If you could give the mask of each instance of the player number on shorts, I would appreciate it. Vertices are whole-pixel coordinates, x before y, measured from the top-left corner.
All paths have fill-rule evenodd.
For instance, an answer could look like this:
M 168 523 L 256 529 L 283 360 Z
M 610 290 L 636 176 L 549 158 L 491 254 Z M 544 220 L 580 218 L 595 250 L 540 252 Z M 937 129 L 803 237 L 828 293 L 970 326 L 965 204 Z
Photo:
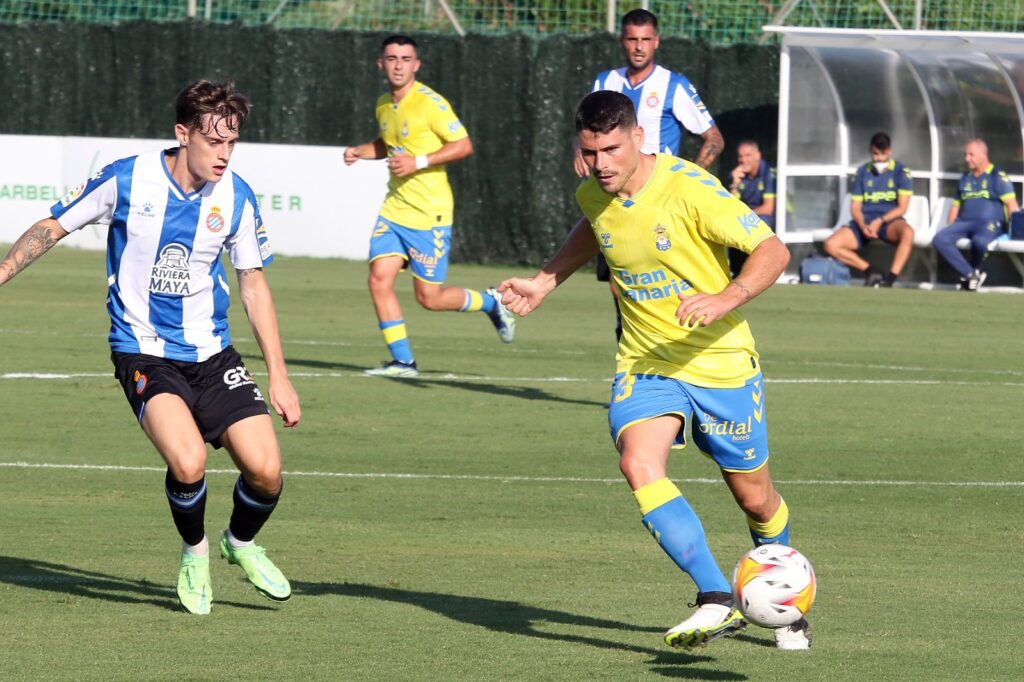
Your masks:
M 617 403 L 627 399 L 631 395 L 636 378 L 634 375 L 623 376 L 616 384 L 613 401 Z

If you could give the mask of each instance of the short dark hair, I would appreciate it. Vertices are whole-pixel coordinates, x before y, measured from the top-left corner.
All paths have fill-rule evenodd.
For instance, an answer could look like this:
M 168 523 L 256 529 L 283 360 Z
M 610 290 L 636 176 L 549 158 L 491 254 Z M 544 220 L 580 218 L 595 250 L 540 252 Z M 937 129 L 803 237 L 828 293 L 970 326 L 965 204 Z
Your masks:
M 759 152 L 761 151 L 759 144 L 755 140 L 749 139 L 745 139 L 740 141 L 737 145 L 737 150 L 741 147 L 747 146 L 751 146 L 755 148 Z
M 881 151 L 886 151 L 891 149 L 891 140 L 889 135 L 884 132 L 876 132 L 871 138 L 869 146 Z
M 578 133 L 584 130 L 596 133 L 606 134 L 620 127 L 630 130 L 637 126 L 636 112 L 632 101 L 626 96 L 618 92 L 604 90 L 600 90 L 589 94 L 580 101 L 577 107 L 575 117 L 575 128 Z
M 189 84 L 177 95 L 175 103 L 176 115 L 176 123 L 184 125 L 188 128 L 203 131 L 203 119 L 206 114 L 213 114 L 213 120 L 224 120 L 232 132 L 236 132 L 248 116 L 251 106 L 246 96 L 237 91 L 233 82 L 229 80 L 215 81 L 200 79 Z
M 626 26 L 643 26 L 652 25 L 656 32 L 658 29 L 658 20 L 656 16 L 648 10 L 642 9 L 635 9 L 626 13 L 621 20 L 621 30 L 625 31 Z
M 410 45 L 418 51 L 418 46 L 415 40 L 409 36 L 401 34 L 393 34 L 386 37 L 381 44 L 381 52 L 383 53 L 387 46 L 393 44 L 401 46 Z

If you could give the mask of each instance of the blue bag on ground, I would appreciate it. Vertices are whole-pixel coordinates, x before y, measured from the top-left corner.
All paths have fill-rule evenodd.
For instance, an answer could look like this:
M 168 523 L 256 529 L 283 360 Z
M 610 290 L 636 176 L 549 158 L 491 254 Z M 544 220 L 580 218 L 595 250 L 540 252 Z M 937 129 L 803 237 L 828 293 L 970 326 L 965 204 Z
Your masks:
M 1010 221 L 1009 238 L 1012 240 L 1024 240 L 1024 211 L 1014 211 L 1010 217 Z
M 849 267 L 830 257 L 818 255 L 812 255 L 802 261 L 799 268 L 800 280 L 802 284 L 832 285 L 845 286 L 849 284 L 850 278 L 850 272 Z

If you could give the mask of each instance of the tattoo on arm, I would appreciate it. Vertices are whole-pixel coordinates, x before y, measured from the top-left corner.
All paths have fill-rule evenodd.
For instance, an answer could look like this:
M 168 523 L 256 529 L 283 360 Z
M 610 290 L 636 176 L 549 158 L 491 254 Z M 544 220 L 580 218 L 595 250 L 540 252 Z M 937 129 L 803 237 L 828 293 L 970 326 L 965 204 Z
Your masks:
M 703 168 L 707 169 L 724 149 L 724 139 L 717 127 L 712 127 L 703 136 L 704 141 L 695 163 Z
M 3 281 L 9 280 L 46 252 L 56 244 L 59 238 L 54 236 L 49 226 L 42 224 L 37 224 L 28 229 L 16 242 L 0 264 L 0 271 L 4 276 Z
M 237 276 L 242 277 L 251 274 L 255 272 L 262 271 L 262 268 L 248 268 L 246 269 L 242 269 L 237 271 Z
M 747 286 L 744 283 L 737 279 L 734 279 L 731 283 L 738 288 L 743 292 L 746 300 L 750 300 L 752 297 L 751 292 Z

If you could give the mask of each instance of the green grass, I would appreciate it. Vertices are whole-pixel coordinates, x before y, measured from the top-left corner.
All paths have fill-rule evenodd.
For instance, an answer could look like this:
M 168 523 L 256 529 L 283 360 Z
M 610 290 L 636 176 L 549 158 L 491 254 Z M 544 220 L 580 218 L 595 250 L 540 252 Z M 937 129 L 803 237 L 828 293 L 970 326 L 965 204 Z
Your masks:
M 422 379 L 391 382 L 358 375 L 385 358 L 359 263 L 282 257 L 269 271 L 304 418 L 298 430 L 281 434 L 287 477 L 283 502 L 260 538 L 296 588 L 292 602 L 280 606 L 261 598 L 226 561 L 213 562 L 215 601 L 212 615 L 197 619 L 179 611 L 173 594 L 179 545 L 163 494 L 159 458 L 135 425 L 107 360 L 103 255 L 60 248 L 0 291 L 0 403 L 3 413 L 0 463 L 131 467 L 139 470 L 0 466 L 0 679 L 100 679 L 565 680 L 669 678 L 708 680 L 1018 679 L 1024 528 L 1024 460 L 1020 453 L 1024 374 L 1020 349 L 1024 296 L 777 286 L 747 308 L 769 382 L 773 473 L 793 512 L 793 543 L 814 561 L 820 590 L 812 616 L 816 639 L 811 652 L 776 652 L 767 629 L 688 653 L 664 648 L 660 633 L 686 616 L 695 590 L 646 535 L 626 485 L 620 481 L 603 409 L 612 369 L 612 311 L 606 288 L 583 273 L 520 324 L 517 343 L 504 348 L 482 316 L 428 313 L 414 306 L 407 277 L 399 285 Z M 726 571 L 750 545 L 745 523 L 709 461 L 687 450 L 674 455 L 671 472 L 703 519 L 712 548 Z M 233 474 L 209 474 L 208 534 L 215 536 L 228 520 Z M 515 271 L 457 265 L 449 281 L 482 288 Z M 235 344 L 254 371 L 264 370 L 244 319 L 234 317 Z M 68 379 L 10 378 L 11 373 L 82 374 Z M 211 469 L 229 470 L 227 457 L 218 451 L 208 459 Z

